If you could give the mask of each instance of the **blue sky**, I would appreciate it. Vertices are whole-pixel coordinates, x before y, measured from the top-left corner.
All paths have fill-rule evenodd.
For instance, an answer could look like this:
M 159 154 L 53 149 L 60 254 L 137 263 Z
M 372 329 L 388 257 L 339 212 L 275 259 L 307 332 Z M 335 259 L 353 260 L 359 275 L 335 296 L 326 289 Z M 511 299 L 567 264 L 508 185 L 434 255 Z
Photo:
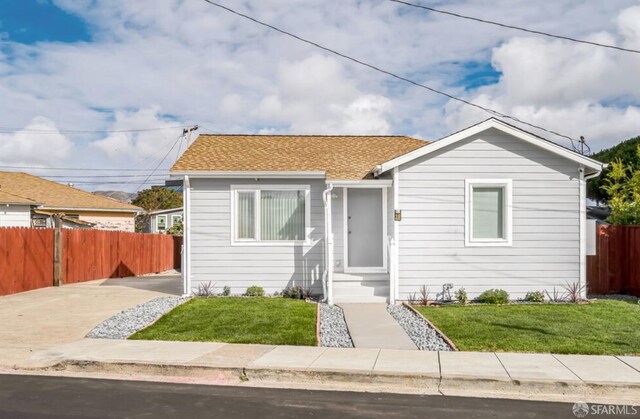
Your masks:
M 181 131 L 176 125 L 200 124 L 202 132 L 341 134 L 404 134 L 433 140 L 485 119 L 490 115 L 356 65 L 248 22 L 197 0 L 0 0 L 0 127 L 17 129 L 0 132 L 0 165 L 151 168 L 159 163 L 163 174 L 177 156 L 173 151 L 161 162 L 162 150 L 174 144 Z M 640 73 L 640 57 L 556 40 L 412 9 L 384 0 L 331 2 L 267 0 L 222 3 L 337 50 L 442 91 L 574 137 L 585 136 L 595 151 L 640 133 L 640 87 L 634 75 Z M 560 0 L 542 3 L 523 0 L 421 1 L 426 4 L 456 12 L 596 41 L 640 49 L 640 7 L 636 0 L 597 2 L 586 0 Z M 140 128 L 163 128 L 157 131 L 128 132 Z M 68 130 L 125 132 L 72 133 Z M 567 141 L 538 132 L 565 146 Z
M 79 17 L 66 12 L 49 1 L 45 0 L 0 0 L 0 32 L 7 40 L 27 44 L 31 44 L 42 41 L 57 42 L 67 42 L 90 41 L 90 35 L 86 21 Z

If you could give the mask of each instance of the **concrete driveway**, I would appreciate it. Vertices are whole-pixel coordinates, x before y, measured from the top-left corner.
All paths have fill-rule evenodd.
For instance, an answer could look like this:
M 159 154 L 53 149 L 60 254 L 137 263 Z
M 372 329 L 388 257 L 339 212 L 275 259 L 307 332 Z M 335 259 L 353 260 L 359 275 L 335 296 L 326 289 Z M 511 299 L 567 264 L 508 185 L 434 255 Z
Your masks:
M 33 353 L 54 346 L 75 341 L 82 338 L 100 322 L 125 309 L 159 296 L 180 295 L 182 287 L 180 276 L 178 272 L 168 272 L 162 274 L 128 278 L 99 280 L 82 283 L 40 289 L 12 295 L 0 297 L 0 368 L 25 368 L 41 366 L 30 359 Z

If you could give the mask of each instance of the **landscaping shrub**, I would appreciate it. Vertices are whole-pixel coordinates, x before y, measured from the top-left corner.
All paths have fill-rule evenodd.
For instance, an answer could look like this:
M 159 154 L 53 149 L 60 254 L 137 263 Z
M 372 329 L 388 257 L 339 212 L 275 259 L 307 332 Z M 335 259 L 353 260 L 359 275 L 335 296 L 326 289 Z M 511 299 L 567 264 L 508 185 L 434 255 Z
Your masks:
M 248 287 L 245 293 L 246 296 L 255 297 L 260 297 L 264 296 L 265 292 L 263 288 L 259 286 L 256 285 Z
M 286 298 L 301 299 L 304 297 L 304 290 L 299 286 L 289 286 L 291 287 L 286 287 L 282 292 L 282 297 Z
M 509 301 L 509 294 L 505 290 L 499 289 L 491 289 L 484 292 L 478 297 L 478 302 L 486 304 L 507 304 Z
M 214 291 L 214 284 L 210 281 L 206 283 L 200 283 L 199 282 L 197 291 L 195 292 L 196 296 L 203 297 L 209 297 L 213 295 Z
M 544 293 L 541 291 L 529 291 L 525 296 L 524 300 L 528 302 L 534 302 L 539 303 L 544 302 L 545 296 L 544 298 Z
M 584 290 L 584 286 L 581 286 L 577 281 L 572 283 L 567 283 L 563 287 L 566 292 L 566 297 L 570 302 L 575 303 L 582 301 L 582 291 Z
M 422 285 L 419 290 L 420 292 L 420 297 L 419 301 L 420 305 L 426 306 L 429 305 L 430 299 L 429 300 L 430 295 L 430 291 L 428 286 L 424 285 Z
M 463 305 L 467 304 L 468 300 L 468 296 L 466 291 L 464 287 L 462 287 L 457 290 L 456 290 L 454 295 L 457 302 Z
M 229 296 L 231 292 L 231 290 L 230 286 L 225 285 L 223 288 L 222 296 Z

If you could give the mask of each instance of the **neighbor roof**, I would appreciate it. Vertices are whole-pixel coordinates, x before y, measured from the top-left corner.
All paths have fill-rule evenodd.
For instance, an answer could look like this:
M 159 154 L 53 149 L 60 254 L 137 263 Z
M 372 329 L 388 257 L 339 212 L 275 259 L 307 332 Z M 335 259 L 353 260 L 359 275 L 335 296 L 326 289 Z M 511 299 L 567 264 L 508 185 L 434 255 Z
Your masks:
M 37 205 L 37 203 L 33 200 L 16 195 L 7 192 L 0 189 L 0 204 L 9 204 L 32 205 Z
M 40 204 L 45 208 L 59 209 L 100 210 L 123 211 L 132 212 L 143 211 L 139 207 L 101 196 L 25 173 L 17 172 L 0 172 L 0 192 L 10 194 Z
M 174 165 L 170 171 L 174 173 L 179 172 L 325 172 L 327 179 L 358 180 L 369 177 L 375 166 L 426 145 L 426 141 L 404 136 L 360 136 L 280 135 L 200 135 L 196 140 Z

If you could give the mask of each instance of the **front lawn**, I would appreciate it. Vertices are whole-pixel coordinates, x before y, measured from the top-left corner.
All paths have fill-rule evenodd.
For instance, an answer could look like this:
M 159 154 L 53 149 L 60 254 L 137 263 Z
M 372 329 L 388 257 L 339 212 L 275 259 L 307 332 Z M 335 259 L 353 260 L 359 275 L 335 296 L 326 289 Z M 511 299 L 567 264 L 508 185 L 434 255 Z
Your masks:
M 613 355 L 640 354 L 640 306 L 634 301 L 599 300 L 591 304 L 559 304 L 511 305 L 497 306 L 493 305 L 414 307 L 419 311 L 449 337 L 460 350 L 467 351 L 532 352 L 566 354 L 609 354 Z
M 242 298 L 226 297 L 224 298 L 196 298 L 172 310 L 151 326 L 132 335 L 129 339 L 148 340 L 196 341 L 210 341 L 234 343 L 245 343 L 287 345 L 316 345 L 316 305 L 299 300 L 280 298 Z

